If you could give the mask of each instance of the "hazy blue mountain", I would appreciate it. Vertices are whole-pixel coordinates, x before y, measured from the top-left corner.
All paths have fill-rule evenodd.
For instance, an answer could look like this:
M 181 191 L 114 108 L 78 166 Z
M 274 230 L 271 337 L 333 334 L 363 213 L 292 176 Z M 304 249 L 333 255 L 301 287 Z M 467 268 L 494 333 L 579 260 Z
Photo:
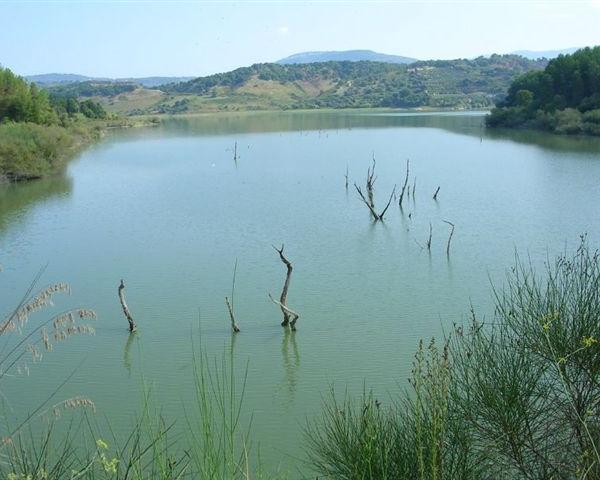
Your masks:
M 30 75 L 24 77 L 27 81 L 33 82 L 40 85 L 47 85 L 51 84 L 53 85 L 71 83 L 80 82 L 85 81 L 92 80 L 92 77 L 75 74 L 51 73 L 46 74 Z
M 581 47 L 575 47 L 571 48 L 557 50 L 538 51 L 526 50 L 522 50 L 511 52 L 511 54 L 523 56 L 523 57 L 534 60 L 540 58 L 545 58 L 550 59 L 558 57 L 561 54 L 571 54 L 578 50 Z
M 96 81 L 101 82 L 130 83 L 138 84 L 148 88 L 153 88 L 157 86 L 169 83 L 176 83 L 190 80 L 196 77 L 178 77 L 162 76 L 142 77 L 120 78 L 113 79 L 104 77 L 92 77 L 75 74 L 50 73 L 48 74 L 31 75 L 23 77 L 27 80 L 43 86 L 52 86 L 69 84 L 81 82 Z
M 121 78 L 115 79 L 116 82 L 137 83 L 145 87 L 149 88 L 153 88 L 162 85 L 170 83 L 174 83 L 183 82 L 190 80 L 197 77 L 181 77 L 159 76 L 153 76 L 151 77 L 141 77 Z
M 304 52 L 292 55 L 279 60 L 274 63 L 281 64 L 301 64 L 334 61 L 372 61 L 401 64 L 414 63 L 417 59 L 395 55 L 390 55 L 376 52 L 369 50 L 349 50 L 347 51 L 326 51 Z

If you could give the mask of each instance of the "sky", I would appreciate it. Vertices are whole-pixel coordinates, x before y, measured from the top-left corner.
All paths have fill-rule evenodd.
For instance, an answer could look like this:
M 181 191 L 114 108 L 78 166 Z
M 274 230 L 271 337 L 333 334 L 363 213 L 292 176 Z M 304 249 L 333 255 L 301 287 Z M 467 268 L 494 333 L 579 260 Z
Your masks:
M 159 75 L 178 76 L 197 76 L 227 71 L 254 63 L 274 61 L 301 51 L 365 49 L 423 59 L 468 58 L 491 53 L 505 53 L 517 50 L 551 50 L 600 44 L 600 0 L 472 0 L 320 1 L 260 1 L 122 0 L 86 1 L 0 0 L 0 64 L 22 75 L 57 72 L 107 77 L 126 77 Z

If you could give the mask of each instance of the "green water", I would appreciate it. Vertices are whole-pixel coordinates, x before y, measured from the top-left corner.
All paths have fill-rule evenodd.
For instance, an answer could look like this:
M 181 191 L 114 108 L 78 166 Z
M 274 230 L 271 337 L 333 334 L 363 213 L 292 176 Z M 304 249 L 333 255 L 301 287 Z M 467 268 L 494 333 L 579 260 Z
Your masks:
M 517 251 L 540 267 L 548 257 L 575 247 L 581 233 L 587 233 L 592 246 L 600 246 L 600 139 L 556 137 L 534 132 L 485 132 L 481 115 L 327 112 L 223 115 L 170 120 L 156 128 L 114 132 L 71 163 L 65 176 L 21 185 L 0 187 L 0 287 L 2 314 L 14 306 L 40 267 L 47 264 L 41 284 L 68 281 L 74 292 L 31 321 L 71 307 L 86 306 L 98 312 L 96 335 L 59 344 L 40 364 L 30 364 L 30 375 L 4 379 L 3 393 L 16 413 L 31 409 L 76 367 L 75 376 L 59 396 L 89 395 L 117 429 L 124 429 L 140 398 L 140 377 L 153 386 L 153 398 L 165 415 L 184 423 L 183 410 L 192 400 L 191 337 L 201 340 L 210 356 L 232 351 L 237 365 L 249 364 L 245 409 L 253 414 L 253 437 L 268 465 L 295 469 L 302 457 L 301 425 L 316 414 L 331 384 L 357 395 L 365 385 L 385 401 L 405 385 L 418 339 L 436 335 L 465 318 L 471 303 L 480 314 L 491 314 L 490 280 L 500 284 Z M 381 209 L 394 185 L 403 183 L 406 159 L 410 159 L 410 186 L 416 174 L 416 195 L 388 211 L 385 222 L 374 224 L 351 186 L 354 180 L 363 184 L 373 153 L 376 159 L 375 201 Z M 282 244 L 294 267 L 288 302 L 301 315 L 296 334 L 283 333 L 280 310 L 268 300 L 268 292 L 279 296 L 286 272 L 272 246 Z M 119 278 L 125 278 L 127 300 L 140 328 L 131 341 L 116 295 Z M 242 332 L 232 339 L 224 297 L 230 294 L 233 266 L 238 259 L 235 304 Z M 444 219 L 456 224 L 450 255 L 445 255 L 449 228 Z M 431 221 L 433 230 L 431 254 L 424 248 Z M 350 189 L 344 189 L 346 165 L 349 169 Z M 438 184 L 441 188 L 437 203 L 431 197 Z M 235 141 L 240 159 L 232 160 Z

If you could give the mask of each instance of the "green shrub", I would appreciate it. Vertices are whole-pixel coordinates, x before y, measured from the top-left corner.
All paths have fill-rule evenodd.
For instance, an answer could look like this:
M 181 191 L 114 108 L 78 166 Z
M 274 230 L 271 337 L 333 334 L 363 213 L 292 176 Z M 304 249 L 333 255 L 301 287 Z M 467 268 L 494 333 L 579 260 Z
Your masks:
M 573 257 L 560 256 L 542 279 L 530 266 L 517 262 L 504 289 L 495 290 L 496 314 L 491 323 L 479 322 L 473 313 L 469 328 L 457 326 L 441 353 L 433 341 L 426 350 L 421 343 L 415 359 L 411 382 L 412 389 L 401 396 L 396 405 L 384 408 L 368 394 L 359 403 L 328 401 L 321 419 L 307 428 L 306 433 L 310 459 L 318 473 L 333 479 L 477 479 L 598 479 L 600 475 L 600 262 L 597 252 L 591 252 L 584 239 Z
M 8 123 L 0 125 L 0 174 L 14 180 L 37 178 L 55 171 L 61 166 L 67 152 L 73 145 L 74 138 L 65 128 L 56 126 L 44 126 L 31 123 Z

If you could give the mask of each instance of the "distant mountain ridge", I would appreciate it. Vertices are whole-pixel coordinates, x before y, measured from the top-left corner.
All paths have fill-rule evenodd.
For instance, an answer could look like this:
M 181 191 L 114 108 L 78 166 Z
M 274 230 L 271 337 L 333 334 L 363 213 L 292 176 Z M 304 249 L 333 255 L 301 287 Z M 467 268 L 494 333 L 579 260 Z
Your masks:
M 408 57 L 380 53 L 369 50 L 348 50 L 346 51 L 322 51 L 302 52 L 284 58 L 274 62 L 281 65 L 314 63 L 318 63 L 332 61 L 372 61 L 399 64 L 408 64 L 417 61 L 417 59 Z
M 551 59 L 555 58 L 562 54 L 571 54 L 580 49 L 580 47 L 574 47 L 565 49 L 555 50 L 536 51 L 532 50 L 520 50 L 512 52 L 510 54 L 522 56 L 531 60 L 535 60 L 540 58 L 544 58 Z
M 190 80 L 196 77 L 155 76 L 145 77 L 115 78 L 101 77 L 92 77 L 76 74 L 49 73 L 47 74 L 29 75 L 23 77 L 29 81 L 44 87 L 62 85 L 81 82 L 126 83 L 133 83 L 141 85 L 147 88 L 152 88 L 169 83 L 176 83 Z

